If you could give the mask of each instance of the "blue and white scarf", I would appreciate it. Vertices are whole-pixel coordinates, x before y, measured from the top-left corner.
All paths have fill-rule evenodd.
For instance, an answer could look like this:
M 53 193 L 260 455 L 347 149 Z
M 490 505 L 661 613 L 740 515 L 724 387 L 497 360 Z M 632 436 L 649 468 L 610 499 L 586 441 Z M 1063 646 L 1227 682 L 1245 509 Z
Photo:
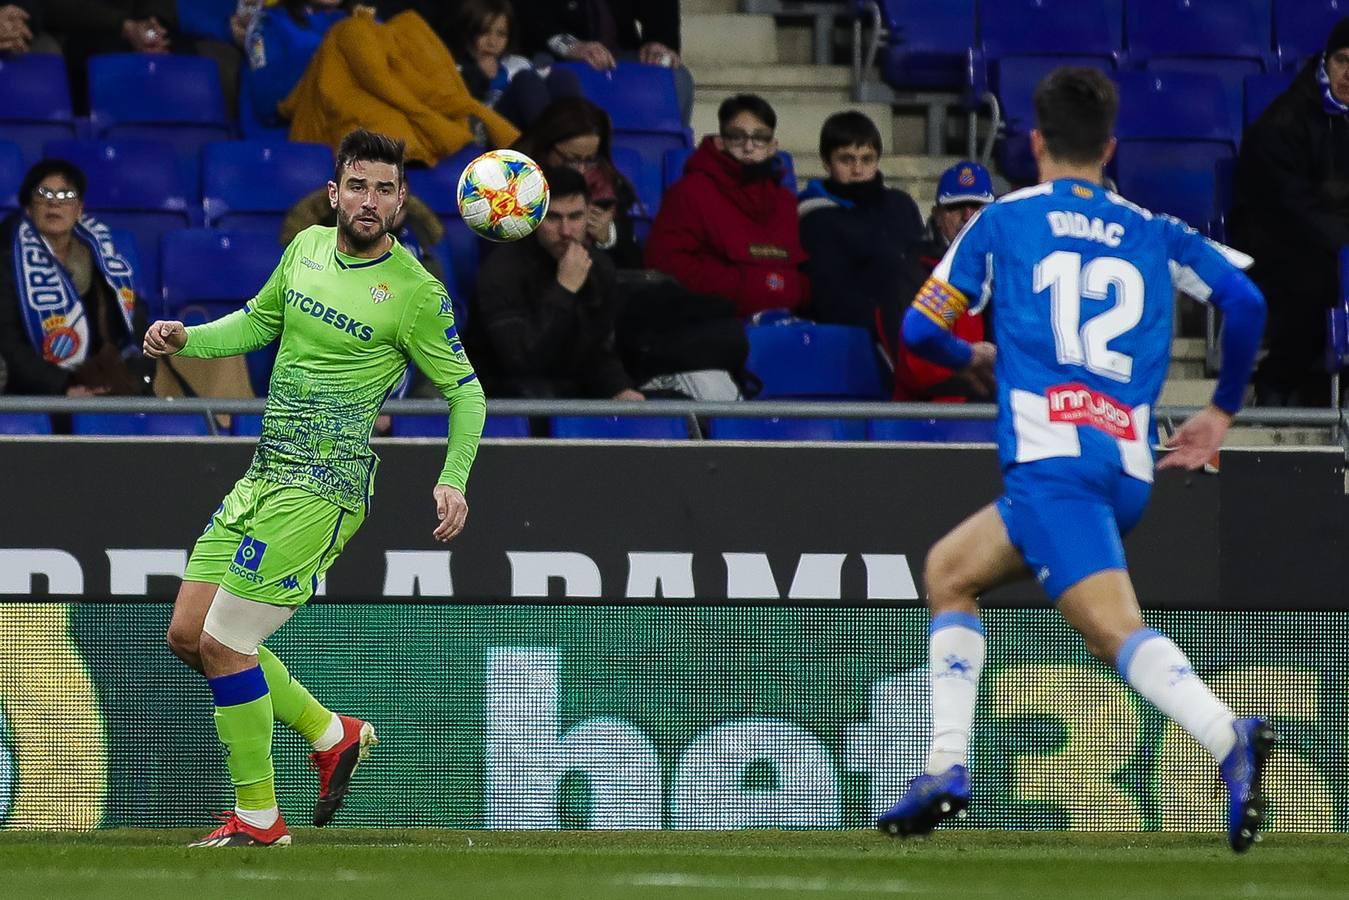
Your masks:
M 66 268 L 57 260 L 29 217 L 23 216 L 16 229 L 12 248 L 20 309 L 30 341 L 48 363 L 73 371 L 85 362 L 90 350 L 89 325 L 84 304 Z M 74 236 L 88 246 L 102 276 L 113 289 L 128 332 L 134 334 L 133 315 L 135 297 L 133 271 L 128 259 L 117 252 L 107 226 L 86 215 L 75 225 Z
M 1349 106 L 1341 102 L 1334 96 L 1327 70 L 1327 55 L 1323 53 L 1316 74 L 1318 84 L 1320 88 L 1324 112 L 1330 115 L 1343 116 L 1349 114 Z

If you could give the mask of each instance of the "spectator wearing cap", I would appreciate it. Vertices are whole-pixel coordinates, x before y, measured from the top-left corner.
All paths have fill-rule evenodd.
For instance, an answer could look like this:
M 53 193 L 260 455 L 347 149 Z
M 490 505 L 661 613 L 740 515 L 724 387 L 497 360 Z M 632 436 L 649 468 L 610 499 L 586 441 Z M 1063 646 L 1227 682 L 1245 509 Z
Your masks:
M 1265 405 L 1323 406 L 1329 403 L 1329 375 L 1325 362 L 1328 312 L 1341 296 L 1337 261 L 1342 248 L 1349 244 L 1349 21 L 1346 17 L 1332 29 L 1325 51 L 1307 62 L 1293 82 L 1244 133 L 1235 175 L 1228 234 L 1233 245 L 1256 259 L 1250 275 L 1267 298 L 1266 355 L 1254 376 L 1256 402 Z
M 928 225 L 928 237 L 916 253 L 918 281 L 925 281 L 962 229 L 978 211 L 996 199 L 990 174 L 981 164 L 966 160 L 949 167 L 941 176 Z M 977 394 L 971 384 L 951 370 L 929 362 L 914 354 L 900 341 L 895 360 L 895 378 L 893 398 L 898 401 L 927 402 L 965 402 L 971 399 L 986 399 Z M 985 341 L 992 330 L 981 314 L 961 316 L 954 324 L 953 333 L 967 342 Z
M 861 112 L 847 111 L 831 115 L 821 127 L 819 152 L 829 176 L 810 181 L 798 197 L 801 243 L 808 258 L 805 268 L 811 287 L 811 317 L 818 321 L 862 327 L 871 330 L 892 357 L 898 344 L 899 322 L 921 284 L 914 257 L 923 237 L 922 217 L 914 200 L 904 191 L 886 187 L 880 168 L 882 138 L 874 122 Z

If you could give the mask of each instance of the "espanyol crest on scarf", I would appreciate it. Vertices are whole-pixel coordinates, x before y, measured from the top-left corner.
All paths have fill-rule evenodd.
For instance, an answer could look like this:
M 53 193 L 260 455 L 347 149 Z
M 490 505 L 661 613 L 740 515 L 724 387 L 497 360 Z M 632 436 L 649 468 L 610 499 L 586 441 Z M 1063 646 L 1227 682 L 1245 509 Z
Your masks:
M 56 258 L 29 218 L 24 216 L 16 228 L 13 251 L 21 312 L 30 341 L 47 362 L 69 370 L 77 369 L 87 359 L 90 348 L 89 326 L 83 302 L 67 270 Z M 134 333 L 133 314 L 135 297 L 133 270 L 126 258 L 118 254 L 106 226 L 86 215 L 75 227 L 74 236 L 89 247 L 101 275 L 114 290 L 128 333 Z

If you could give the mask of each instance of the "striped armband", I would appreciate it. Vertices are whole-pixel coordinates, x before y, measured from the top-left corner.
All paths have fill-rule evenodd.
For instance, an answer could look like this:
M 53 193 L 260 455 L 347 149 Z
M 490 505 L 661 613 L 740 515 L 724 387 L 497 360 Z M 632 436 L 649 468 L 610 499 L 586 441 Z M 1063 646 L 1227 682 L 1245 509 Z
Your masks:
M 969 308 L 969 300 L 959 290 L 939 279 L 931 277 L 924 284 L 916 296 L 913 306 L 939 326 L 948 330 L 952 329 L 958 317 L 966 313 Z

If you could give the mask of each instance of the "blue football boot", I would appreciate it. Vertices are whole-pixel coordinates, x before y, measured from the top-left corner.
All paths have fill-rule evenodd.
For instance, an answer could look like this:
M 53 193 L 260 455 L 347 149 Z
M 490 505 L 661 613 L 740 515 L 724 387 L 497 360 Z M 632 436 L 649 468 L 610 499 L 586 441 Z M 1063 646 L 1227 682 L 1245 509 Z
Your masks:
M 964 765 L 954 765 L 938 775 L 922 774 L 911 780 L 904 796 L 877 820 L 877 828 L 890 835 L 904 837 L 929 834 L 942 820 L 963 814 L 970 802 L 970 782 L 968 770 Z
M 1259 718 L 1242 718 L 1232 723 L 1236 734 L 1236 744 L 1220 764 L 1221 776 L 1229 790 L 1228 834 L 1230 847 L 1239 854 L 1261 839 L 1258 832 L 1264 823 L 1267 802 L 1261 792 L 1261 779 L 1262 771 L 1277 737 L 1275 730 L 1264 720 Z

